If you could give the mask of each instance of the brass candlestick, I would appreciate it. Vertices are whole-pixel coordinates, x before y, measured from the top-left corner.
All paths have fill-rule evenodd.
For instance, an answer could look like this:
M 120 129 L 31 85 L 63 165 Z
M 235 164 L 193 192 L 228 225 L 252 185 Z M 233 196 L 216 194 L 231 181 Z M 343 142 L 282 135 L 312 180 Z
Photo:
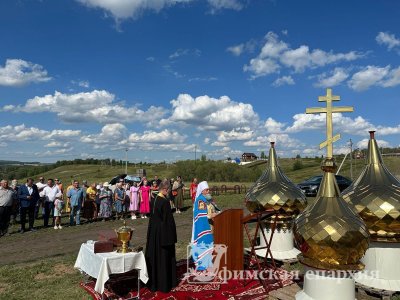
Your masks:
M 123 226 L 116 230 L 115 231 L 117 235 L 118 241 L 119 239 L 122 243 L 122 247 L 116 251 L 120 253 L 125 253 L 132 252 L 132 248 L 131 250 L 128 246 L 128 244 L 132 237 L 133 229 L 130 227 L 126 226 L 126 221 L 124 220 Z

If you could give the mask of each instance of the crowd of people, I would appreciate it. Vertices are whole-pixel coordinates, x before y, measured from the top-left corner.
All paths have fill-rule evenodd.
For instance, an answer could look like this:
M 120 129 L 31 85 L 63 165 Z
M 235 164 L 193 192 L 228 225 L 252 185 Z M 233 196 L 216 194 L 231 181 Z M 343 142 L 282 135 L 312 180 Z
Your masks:
M 63 229 L 61 219 L 63 215 L 69 215 L 69 221 L 65 225 L 81 225 L 81 216 L 89 222 L 122 219 L 128 217 L 132 219 L 147 218 L 150 212 L 150 202 L 159 194 L 161 181 L 156 175 L 151 181 L 144 177 L 138 182 L 127 182 L 122 178 L 112 187 L 109 182 L 88 184 L 86 180 L 82 181 L 82 185 L 78 180 L 71 181 L 71 185 L 65 188 L 61 180 L 41 177 L 35 184 L 31 177 L 23 184 L 18 184 L 18 180 L 12 180 L 10 187 L 8 180 L 2 180 L 0 184 L 0 236 L 9 235 L 9 226 L 20 222 L 20 228 L 19 232 L 36 231 L 34 225 L 35 219 L 43 218 L 43 228 L 52 227 L 56 229 Z M 186 187 L 182 180 L 181 176 L 168 180 L 170 187 L 166 197 L 175 213 L 180 214 L 184 204 L 184 192 L 188 190 L 193 203 L 195 199 L 197 183 L 196 177 L 192 181 L 190 187 Z
M 152 181 L 143 176 L 140 182 L 126 182 L 122 177 L 113 187 L 107 181 L 101 184 L 82 182 L 81 186 L 78 180 L 74 180 L 65 190 L 60 180 L 41 177 L 35 185 L 32 178 L 28 178 L 25 184 L 18 185 L 17 181 L 13 180 L 10 187 L 8 180 L 1 180 L 0 185 L 0 235 L 9 235 L 8 229 L 10 222 L 14 224 L 19 217 L 20 232 L 35 231 L 34 222 L 42 211 L 43 227 L 48 227 L 52 226 L 56 229 L 62 229 L 61 218 L 64 212 L 69 214 L 69 226 L 80 225 L 81 214 L 89 223 L 98 220 L 105 221 L 109 219 L 117 220 L 128 216 L 132 219 L 149 217 L 145 257 L 149 275 L 149 280 L 147 284 L 151 290 L 167 292 L 177 285 L 175 245 L 177 241 L 176 227 L 173 213 L 180 214 L 184 204 L 184 191 L 188 190 L 193 204 L 193 223 L 191 243 L 191 255 L 196 267 L 196 271 L 207 272 L 212 268 L 212 259 L 214 243 L 213 230 L 213 219 L 219 211 L 212 198 L 206 181 L 198 183 L 195 177 L 188 189 L 179 175 L 176 179 L 159 179 L 156 175 Z M 28 214 L 28 228 L 26 228 L 26 218 Z

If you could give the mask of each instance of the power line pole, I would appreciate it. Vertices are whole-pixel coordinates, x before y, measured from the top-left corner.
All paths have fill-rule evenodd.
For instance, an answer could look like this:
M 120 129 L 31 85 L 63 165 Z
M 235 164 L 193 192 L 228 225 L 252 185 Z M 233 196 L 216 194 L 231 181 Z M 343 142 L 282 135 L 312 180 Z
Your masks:
M 126 151 L 125 162 L 125 174 L 128 174 L 127 168 L 128 162 L 128 148 L 126 148 L 125 151 Z
M 351 138 L 350 141 L 350 176 L 352 181 L 353 179 L 353 164 L 352 160 L 353 152 L 353 143 Z
M 195 163 L 196 161 L 197 149 L 197 145 L 195 145 Z

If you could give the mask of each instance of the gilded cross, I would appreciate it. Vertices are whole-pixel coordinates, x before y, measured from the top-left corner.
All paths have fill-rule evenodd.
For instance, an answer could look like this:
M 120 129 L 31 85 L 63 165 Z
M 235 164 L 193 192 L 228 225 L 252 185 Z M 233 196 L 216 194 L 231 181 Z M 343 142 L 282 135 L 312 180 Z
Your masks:
M 309 114 L 326 113 L 326 133 L 327 137 L 326 141 L 322 142 L 320 145 L 320 149 L 327 147 L 327 158 L 333 158 L 333 143 L 340 139 L 340 134 L 333 135 L 333 121 L 332 114 L 342 112 L 352 112 L 354 111 L 353 107 L 345 106 L 332 107 L 332 101 L 339 101 L 341 96 L 332 95 L 332 89 L 328 88 L 325 96 L 319 96 L 318 101 L 321 102 L 326 102 L 326 108 L 323 107 L 309 108 L 306 109 L 306 113 Z

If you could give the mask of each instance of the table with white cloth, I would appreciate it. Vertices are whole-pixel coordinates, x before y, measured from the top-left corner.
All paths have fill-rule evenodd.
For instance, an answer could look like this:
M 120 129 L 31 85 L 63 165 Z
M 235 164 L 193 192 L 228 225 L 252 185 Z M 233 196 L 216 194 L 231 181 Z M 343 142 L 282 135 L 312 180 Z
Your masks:
M 82 244 L 77 258 L 75 263 L 74 268 L 78 269 L 90 276 L 96 279 L 95 291 L 101 294 L 104 292 L 104 285 L 109 278 L 109 274 L 121 274 L 130 271 L 134 269 L 138 270 L 138 277 L 143 283 L 147 283 L 148 279 L 147 267 L 143 252 L 116 253 L 116 251 L 104 253 L 94 253 L 94 241 L 90 241 Z M 138 294 L 139 292 L 139 285 L 138 287 Z

